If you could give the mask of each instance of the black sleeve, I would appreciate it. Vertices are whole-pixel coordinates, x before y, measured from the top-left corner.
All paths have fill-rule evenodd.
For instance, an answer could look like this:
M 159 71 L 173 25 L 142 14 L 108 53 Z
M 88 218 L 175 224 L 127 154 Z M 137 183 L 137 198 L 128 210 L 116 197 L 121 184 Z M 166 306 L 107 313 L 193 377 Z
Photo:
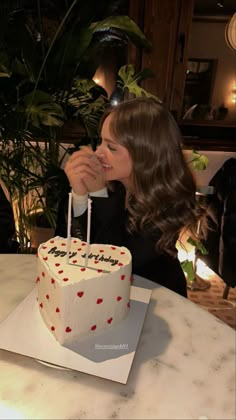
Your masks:
M 125 207 L 124 200 L 119 194 L 113 194 L 107 198 L 98 198 L 92 197 L 91 225 L 91 235 L 90 237 L 91 243 L 110 244 L 127 247 L 130 251 L 132 255 L 132 267 L 134 274 L 137 274 L 169 288 L 186 297 L 187 296 L 186 287 L 186 280 L 180 265 L 178 259 L 167 255 L 159 254 L 155 248 L 155 244 L 160 235 L 159 231 L 154 233 L 142 232 L 130 233 L 126 228 L 128 217 Z M 74 220 L 79 223 L 81 234 L 80 238 L 86 241 L 87 219 L 87 211 L 82 215 Z
M 124 197 L 118 193 L 112 193 L 109 197 L 105 198 L 101 197 L 91 197 L 92 201 L 91 220 L 91 228 L 90 239 L 91 243 L 96 243 L 113 244 L 119 246 L 124 245 L 125 227 L 125 214 Z M 79 222 L 82 240 L 86 240 L 87 226 L 87 210 L 82 216 L 76 218 Z

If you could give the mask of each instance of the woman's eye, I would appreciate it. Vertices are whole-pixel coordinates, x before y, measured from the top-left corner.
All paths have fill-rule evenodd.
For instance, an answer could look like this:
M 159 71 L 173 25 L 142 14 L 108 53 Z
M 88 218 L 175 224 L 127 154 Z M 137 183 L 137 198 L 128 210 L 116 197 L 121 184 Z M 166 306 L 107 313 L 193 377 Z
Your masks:
M 107 146 L 110 151 L 116 151 L 116 149 L 109 144 Z

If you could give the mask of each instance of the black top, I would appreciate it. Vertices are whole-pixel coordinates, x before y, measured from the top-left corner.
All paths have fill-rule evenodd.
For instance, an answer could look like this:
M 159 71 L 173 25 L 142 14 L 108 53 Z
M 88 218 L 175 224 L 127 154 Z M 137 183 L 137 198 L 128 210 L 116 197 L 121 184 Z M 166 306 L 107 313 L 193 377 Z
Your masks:
M 130 251 L 132 255 L 132 259 L 133 273 L 144 277 L 162 285 L 176 292 L 187 298 L 186 280 L 178 259 L 165 253 L 158 253 L 155 249 L 155 245 L 160 233 L 153 234 L 145 232 L 139 233 L 130 233 L 127 229 L 128 213 L 125 208 L 125 199 L 123 193 L 118 192 L 110 194 L 108 198 L 96 197 L 92 197 L 91 231 L 90 242 L 93 243 L 110 244 L 127 247 Z M 79 226 L 81 233 L 81 238 L 86 241 L 87 221 L 87 211 L 81 216 L 75 219 L 79 221 Z

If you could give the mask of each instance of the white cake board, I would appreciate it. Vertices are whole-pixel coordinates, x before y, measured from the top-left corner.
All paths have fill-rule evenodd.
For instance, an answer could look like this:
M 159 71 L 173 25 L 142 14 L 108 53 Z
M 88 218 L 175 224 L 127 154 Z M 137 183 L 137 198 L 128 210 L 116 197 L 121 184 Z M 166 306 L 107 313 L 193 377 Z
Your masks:
M 60 345 L 46 327 L 39 312 L 36 299 L 37 295 L 37 289 L 35 288 L 0 325 L 0 348 L 9 351 L 26 356 L 61 367 L 67 368 L 126 384 L 135 354 L 152 291 L 145 289 L 132 286 L 131 291 L 130 311 L 128 317 L 108 332 L 97 335 L 91 339 L 72 343 L 69 348 Z

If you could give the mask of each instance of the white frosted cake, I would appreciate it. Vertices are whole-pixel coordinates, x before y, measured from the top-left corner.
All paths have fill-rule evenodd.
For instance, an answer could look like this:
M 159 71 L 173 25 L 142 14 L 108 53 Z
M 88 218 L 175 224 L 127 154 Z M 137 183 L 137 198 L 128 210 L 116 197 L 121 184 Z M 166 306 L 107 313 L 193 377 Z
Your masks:
M 38 276 L 36 281 L 38 290 L 38 304 L 41 315 L 47 327 L 61 344 L 98 333 L 111 328 L 127 316 L 130 305 L 131 265 L 132 258 L 128 248 L 109 245 L 91 244 L 89 248 L 87 265 L 85 269 L 86 255 L 86 243 L 71 237 L 69 254 L 67 254 L 67 238 L 56 237 L 40 245 L 38 252 Z

